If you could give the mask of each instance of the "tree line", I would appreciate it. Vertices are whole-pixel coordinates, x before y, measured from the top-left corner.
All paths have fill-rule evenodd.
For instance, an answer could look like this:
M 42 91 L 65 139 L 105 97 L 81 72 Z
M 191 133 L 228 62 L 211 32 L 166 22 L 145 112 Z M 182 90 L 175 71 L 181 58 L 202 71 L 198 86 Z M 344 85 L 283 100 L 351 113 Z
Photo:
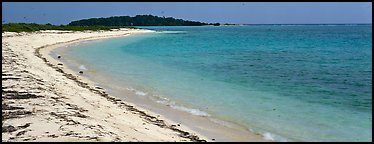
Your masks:
M 105 18 L 96 18 L 84 19 L 70 22 L 67 26 L 193 26 L 212 25 L 219 25 L 219 23 L 208 23 L 193 21 L 178 19 L 177 19 L 170 17 L 164 18 L 166 17 L 161 17 L 150 15 L 137 15 L 133 17 L 127 16 L 117 16 Z

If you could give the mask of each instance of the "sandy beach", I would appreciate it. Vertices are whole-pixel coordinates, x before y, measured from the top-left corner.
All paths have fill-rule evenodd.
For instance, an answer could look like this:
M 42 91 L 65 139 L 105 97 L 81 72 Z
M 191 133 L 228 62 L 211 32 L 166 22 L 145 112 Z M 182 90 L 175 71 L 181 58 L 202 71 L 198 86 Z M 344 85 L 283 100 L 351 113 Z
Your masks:
M 368 142 L 372 140 L 372 3 L 292 3 L 230 2 L 226 3 L 214 2 L 209 3 L 203 2 L 104 2 L 100 3 L 90 2 L 71 3 L 67 2 L 2 2 L 2 31 L 2 142 Z
M 48 49 L 61 45 L 79 41 L 86 40 L 124 36 L 135 33 L 143 33 L 154 32 L 147 30 L 121 29 L 120 30 L 92 32 L 50 31 L 43 31 L 31 33 L 16 33 L 8 32 L 2 33 L 2 130 L 2 141 L 120 141 L 207 141 L 205 137 L 185 127 L 154 113 L 144 110 L 129 103 L 109 95 L 102 88 L 94 86 L 89 80 L 80 77 L 78 73 L 67 69 L 63 65 L 52 59 L 46 59 L 42 53 L 48 53 Z
M 131 34 L 152 33 L 156 31 L 133 29 L 118 29 L 110 31 L 84 32 L 58 31 L 52 30 L 29 33 L 18 33 L 6 32 L 2 34 L 2 65 L 2 88 L 3 126 L 2 141 L 266 141 L 261 135 L 252 133 L 240 126 L 228 124 L 222 125 L 222 122 L 213 122 L 210 118 L 191 115 L 185 112 L 175 110 L 165 105 L 156 104 L 144 99 L 130 99 L 132 91 L 108 94 L 105 88 L 97 85 L 101 85 L 87 78 L 86 73 L 81 74 L 65 65 L 59 60 L 51 55 L 51 51 L 74 43 L 127 36 Z

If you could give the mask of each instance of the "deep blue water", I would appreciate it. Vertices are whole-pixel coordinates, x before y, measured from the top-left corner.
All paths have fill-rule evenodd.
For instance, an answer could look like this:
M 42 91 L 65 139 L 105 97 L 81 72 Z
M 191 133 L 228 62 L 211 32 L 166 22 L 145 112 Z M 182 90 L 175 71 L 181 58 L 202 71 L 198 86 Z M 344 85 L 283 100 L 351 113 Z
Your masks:
M 280 141 L 372 141 L 372 25 L 343 26 L 345 25 L 329 26 L 324 25 L 272 26 L 241 26 L 215 27 L 211 26 L 191 27 L 143 27 L 161 31 L 156 33 L 137 35 L 77 45 L 63 53 L 90 69 L 113 76 L 118 83 L 141 92 L 140 96 L 147 96 L 161 98 L 159 102 L 167 104 L 173 104 L 175 108 L 191 112 L 196 115 L 208 116 L 241 124 L 245 126 L 252 131 L 266 135 Z

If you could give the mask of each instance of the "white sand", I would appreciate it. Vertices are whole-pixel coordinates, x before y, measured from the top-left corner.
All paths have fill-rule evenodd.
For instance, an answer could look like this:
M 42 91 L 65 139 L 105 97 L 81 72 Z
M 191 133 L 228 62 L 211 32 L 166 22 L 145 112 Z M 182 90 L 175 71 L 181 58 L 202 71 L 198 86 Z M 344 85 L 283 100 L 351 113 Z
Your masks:
M 46 31 L 30 33 L 14 33 L 8 32 L 2 33 L 2 125 L 3 129 L 2 136 L 2 141 L 186 141 L 209 140 L 200 134 L 199 134 L 184 126 L 173 126 L 178 124 L 163 117 L 135 106 L 135 105 L 113 97 L 94 87 L 91 81 L 85 79 L 77 73 L 67 69 L 60 65 L 57 65 L 58 61 L 48 58 L 48 50 L 59 45 L 82 40 L 114 37 L 123 36 L 134 33 L 147 33 L 153 31 L 145 30 L 140 30 L 120 29 L 122 30 L 93 32 Z

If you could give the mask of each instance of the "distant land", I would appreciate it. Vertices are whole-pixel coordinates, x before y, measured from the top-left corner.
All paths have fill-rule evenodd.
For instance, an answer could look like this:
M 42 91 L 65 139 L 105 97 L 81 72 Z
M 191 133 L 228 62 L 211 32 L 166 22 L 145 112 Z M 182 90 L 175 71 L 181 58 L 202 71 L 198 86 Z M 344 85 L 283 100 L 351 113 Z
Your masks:
M 221 24 L 219 23 L 209 23 L 194 21 L 180 19 L 176 19 L 171 17 L 162 17 L 150 15 L 137 15 L 133 17 L 127 16 L 116 16 L 105 18 L 92 18 L 79 20 L 70 22 L 67 26 L 194 26 L 213 25 L 218 26 Z
M 45 24 L 27 23 L 2 23 L 2 32 L 8 31 L 9 32 L 31 32 L 43 30 L 60 30 L 81 31 L 90 30 L 94 31 L 103 30 L 108 30 L 122 28 L 139 29 L 135 26 L 202 26 L 206 25 L 221 26 L 235 26 L 240 24 L 231 24 L 227 23 L 223 24 L 217 23 L 210 23 L 193 21 L 180 19 L 176 19 L 171 17 L 162 17 L 150 15 L 137 15 L 133 17 L 127 16 L 116 16 L 105 18 L 92 18 L 73 21 L 66 25 L 53 25 L 49 23 Z

